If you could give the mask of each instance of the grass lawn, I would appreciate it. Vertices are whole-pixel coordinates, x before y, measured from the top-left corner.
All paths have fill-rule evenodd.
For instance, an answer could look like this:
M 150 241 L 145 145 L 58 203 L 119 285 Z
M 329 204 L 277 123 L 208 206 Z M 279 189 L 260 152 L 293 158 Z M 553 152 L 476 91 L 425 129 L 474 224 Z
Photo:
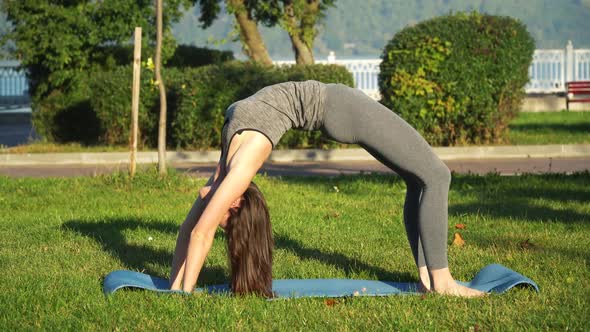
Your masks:
M 564 111 L 560 112 L 522 113 L 509 124 L 510 131 L 508 137 L 511 144 L 520 145 L 561 144 L 573 144 L 590 143 L 590 112 L 569 112 Z
M 0 325 L 3 330 L 237 330 L 352 330 L 588 330 L 590 313 L 590 174 L 505 177 L 497 176 L 454 176 L 450 197 L 449 244 L 454 232 L 460 232 L 467 243 L 461 247 L 449 246 L 450 267 L 457 279 L 468 280 L 482 267 L 490 263 L 503 264 L 535 280 L 541 288 L 539 295 L 528 289 L 514 289 L 506 294 L 471 300 L 433 295 L 372 298 L 353 297 L 326 302 L 323 298 L 269 301 L 253 297 L 160 295 L 139 291 L 120 291 L 109 297 L 103 296 L 102 278 L 114 269 L 131 269 L 167 277 L 177 230 L 204 180 L 175 174 L 161 181 L 150 171 L 141 174 L 132 182 L 120 174 L 94 178 L 42 179 L 0 177 L 0 288 Z M 258 176 L 256 180 L 265 193 L 270 207 L 276 244 L 274 278 L 357 278 L 413 281 L 417 280 L 402 224 L 402 210 L 405 187 L 399 178 L 382 174 L 332 178 L 271 178 Z M 226 282 L 228 272 L 223 235 L 218 233 L 199 281 L 199 285 Z M 467 225 L 462 231 L 453 227 L 460 223 Z
M 510 124 L 507 144 L 520 145 L 563 144 L 573 144 L 590 143 L 590 112 L 563 112 L 520 113 L 516 119 Z M 30 144 L 7 148 L 0 147 L 0 153 L 46 153 L 89 152 L 125 152 L 130 149 L 126 146 L 84 146 L 77 143 L 62 144 L 35 142 Z M 355 145 L 343 145 L 343 148 L 359 147 Z M 142 151 L 150 151 L 148 148 Z

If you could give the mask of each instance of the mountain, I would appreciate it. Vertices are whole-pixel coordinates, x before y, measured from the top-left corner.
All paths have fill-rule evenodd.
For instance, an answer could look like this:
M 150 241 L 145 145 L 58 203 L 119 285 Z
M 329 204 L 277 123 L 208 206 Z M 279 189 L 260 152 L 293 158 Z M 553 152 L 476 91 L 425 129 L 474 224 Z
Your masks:
M 590 48 L 590 0 L 417 0 L 413 1 L 399 0 L 337 0 L 334 7 L 328 10 L 322 24 L 319 28 L 320 33 L 314 45 L 315 58 L 325 58 L 330 51 L 334 51 L 338 57 L 361 57 L 374 58 L 380 56 L 382 49 L 395 33 L 407 26 L 437 16 L 459 11 L 477 11 L 494 15 L 511 16 L 522 21 L 535 39 L 538 49 L 555 48 L 564 48 L 568 40 L 572 40 L 575 48 Z M 179 42 L 218 49 L 232 50 L 237 57 L 242 57 L 240 41 L 232 41 L 236 35 L 233 24 L 233 18 L 224 14 L 208 29 L 202 30 L 198 25 L 199 10 L 195 7 L 186 12 L 182 19 L 173 26 L 173 32 Z M 294 59 L 287 33 L 278 27 L 272 28 L 261 27 L 266 45 L 273 59 Z

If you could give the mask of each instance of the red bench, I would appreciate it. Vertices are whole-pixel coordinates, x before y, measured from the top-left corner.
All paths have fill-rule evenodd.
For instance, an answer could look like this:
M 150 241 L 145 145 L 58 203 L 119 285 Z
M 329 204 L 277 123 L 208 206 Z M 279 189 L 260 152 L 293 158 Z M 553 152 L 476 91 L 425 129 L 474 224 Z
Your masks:
M 566 85 L 567 92 L 566 95 L 566 109 L 569 110 L 569 104 L 572 103 L 577 102 L 590 103 L 590 81 L 575 81 L 571 82 L 567 82 Z

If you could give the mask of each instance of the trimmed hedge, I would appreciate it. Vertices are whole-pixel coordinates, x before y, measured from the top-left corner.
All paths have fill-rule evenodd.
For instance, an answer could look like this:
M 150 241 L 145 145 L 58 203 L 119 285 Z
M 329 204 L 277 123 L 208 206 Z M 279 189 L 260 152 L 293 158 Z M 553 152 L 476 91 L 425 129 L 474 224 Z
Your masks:
M 176 49 L 172 57 L 167 61 L 166 66 L 169 67 L 198 67 L 211 64 L 218 64 L 235 60 L 234 56 L 232 51 L 222 51 L 188 45 L 179 45 Z
M 131 118 L 132 66 L 117 67 L 111 71 L 94 73 L 90 83 L 91 89 L 89 103 L 99 122 L 100 131 L 97 140 L 102 143 L 110 145 L 129 144 Z M 148 146 L 157 146 L 157 131 L 159 112 L 157 87 L 153 83 L 153 72 L 142 67 L 138 118 L 139 126 L 138 143 L 139 147 Z
M 119 113 L 125 116 L 130 107 L 131 99 L 130 94 L 131 64 L 133 52 L 132 46 L 111 45 L 100 48 L 93 56 L 94 67 L 89 71 L 76 73 L 72 79 L 60 89 L 55 89 L 42 98 L 34 95 L 32 121 L 36 131 L 44 140 L 54 142 L 78 142 L 89 145 L 98 143 L 115 144 L 128 144 L 121 136 L 128 136 L 128 126 L 127 119 L 121 116 L 117 118 L 109 115 Z M 153 73 L 143 68 L 140 114 L 140 145 L 156 146 L 157 136 L 153 130 L 157 123 L 158 114 L 153 114 L 152 109 L 156 106 L 158 95 L 151 92 L 150 83 Z M 176 48 L 174 55 L 168 62 L 174 65 L 195 66 L 226 62 L 233 59 L 233 53 L 191 46 L 181 45 Z M 90 95 L 102 96 L 90 101 Z M 104 85 L 94 83 L 97 81 L 104 82 Z M 116 89 L 116 93 L 108 94 Z
M 524 97 L 524 86 L 528 81 L 528 71 L 534 49 L 534 41 L 523 24 L 513 18 L 486 15 L 458 13 L 433 19 L 405 29 L 394 36 L 384 49 L 380 66 L 379 85 L 383 104 L 396 112 L 412 125 L 433 145 L 459 145 L 471 143 L 482 144 L 504 141 L 509 120 L 515 116 Z
M 100 124 L 90 105 L 89 100 L 90 89 L 88 83 L 88 73 L 84 72 L 76 75 L 70 84 L 76 88 L 67 89 L 69 91 L 54 90 L 41 100 L 37 100 L 33 97 L 32 108 L 32 123 L 37 134 L 41 136 L 44 140 L 54 142 L 70 142 L 75 141 L 84 144 L 94 144 L 98 142 Z
M 229 51 L 222 51 L 188 45 L 178 45 L 175 49 L 173 54 L 165 63 L 165 67 L 198 67 L 211 64 L 218 64 L 234 60 L 233 52 Z M 133 61 L 133 45 L 110 45 L 101 47 L 94 56 L 94 61 L 98 64 L 110 69 L 119 66 L 127 66 Z M 142 57 L 147 58 L 144 54 Z
M 220 148 L 222 128 L 225 110 L 231 103 L 249 96 L 265 86 L 281 82 L 313 79 L 329 83 L 341 83 L 352 86 L 354 82 L 351 74 L 343 67 L 332 65 L 320 65 L 269 67 L 247 62 L 229 62 L 195 68 L 167 68 L 163 73 L 167 89 L 168 111 L 167 143 L 170 147 L 196 149 Z M 130 112 L 131 70 L 128 66 L 116 70 L 95 75 L 90 83 L 90 103 L 100 123 L 99 141 L 108 144 L 127 144 L 129 134 Z M 140 112 L 141 141 L 148 146 L 156 147 L 159 106 L 159 97 L 157 88 L 151 81 L 151 72 L 144 70 L 142 77 Z M 335 144 L 322 136 L 320 132 L 290 131 L 281 140 L 278 147 L 320 147 L 331 146 Z

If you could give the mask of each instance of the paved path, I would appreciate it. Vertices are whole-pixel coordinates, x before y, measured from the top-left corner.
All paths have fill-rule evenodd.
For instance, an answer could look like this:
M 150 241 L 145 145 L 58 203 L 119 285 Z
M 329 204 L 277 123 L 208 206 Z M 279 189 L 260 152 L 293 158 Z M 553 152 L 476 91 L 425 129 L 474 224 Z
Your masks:
M 528 158 L 524 159 L 462 160 L 444 161 L 452 171 L 463 174 L 469 173 L 478 174 L 486 174 L 492 172 L 504 175 L 512 175 L 524 173 L 568 173 L 586 171 L 590 171 L 590 158 Z M 271 176 L 328 176 L 347 175 L 365 173 L 393 173 L 389 169 L 376 161 L 321 161 L 317 162 L 267 162 L 259 172 Z M 59 177 L 90 176 L 111 173 L 118 170 L 126 171 L 128 165 L 121 164 L 117 165 L 72 165 L 50 166 L 0 166 L 0 174 L 12 177 Z M 169 165 L 181 171 L 197 177 L 208 177 L 213 173 L 215 164 L 211 163 L 201 164 L 187 163 Z M 138 167 L 146 167 L 145 164 Z

